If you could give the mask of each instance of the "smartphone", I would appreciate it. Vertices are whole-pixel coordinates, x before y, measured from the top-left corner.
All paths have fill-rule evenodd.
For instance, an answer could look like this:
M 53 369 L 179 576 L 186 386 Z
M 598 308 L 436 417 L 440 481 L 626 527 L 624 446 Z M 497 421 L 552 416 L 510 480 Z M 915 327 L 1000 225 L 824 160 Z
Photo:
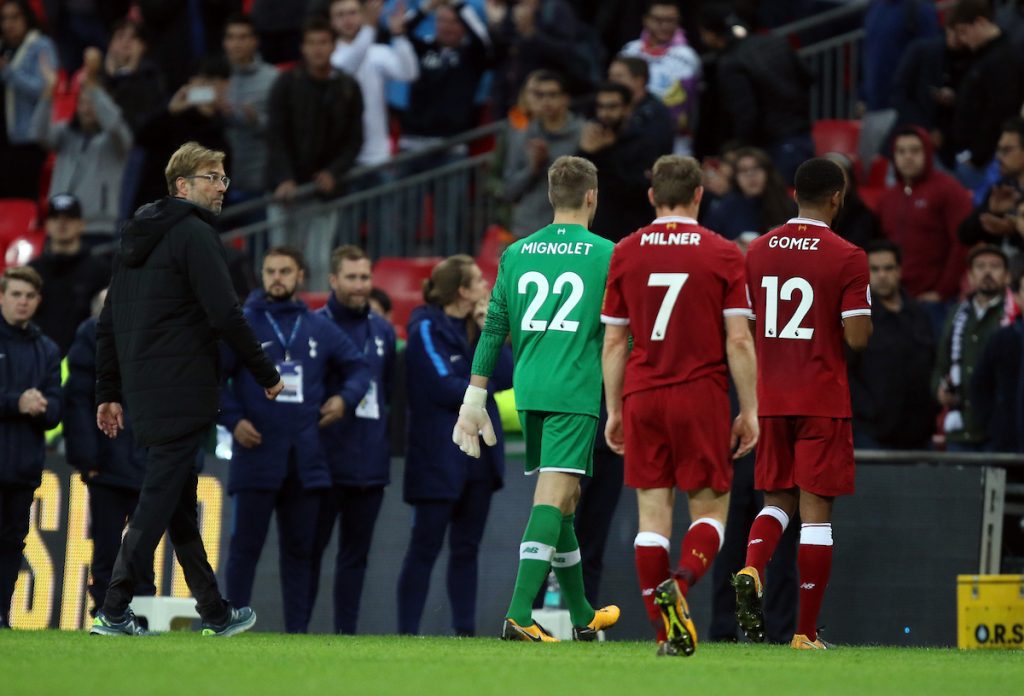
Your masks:
M 194 86 L 189 88 L 186 93 L 186 100 L 188 104 L 195 105 L 204 105 L 213 103 L 216 98 L 215 88 L 211 86 Z

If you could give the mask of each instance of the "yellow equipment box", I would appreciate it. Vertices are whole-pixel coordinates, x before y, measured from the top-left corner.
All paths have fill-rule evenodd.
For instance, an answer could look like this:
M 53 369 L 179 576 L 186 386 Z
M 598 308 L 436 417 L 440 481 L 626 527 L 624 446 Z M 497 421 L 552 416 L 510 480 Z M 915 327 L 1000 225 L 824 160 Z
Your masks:
M 962 649 L 1024 649 L 1024 575 L 957 575 L 958 647 Z

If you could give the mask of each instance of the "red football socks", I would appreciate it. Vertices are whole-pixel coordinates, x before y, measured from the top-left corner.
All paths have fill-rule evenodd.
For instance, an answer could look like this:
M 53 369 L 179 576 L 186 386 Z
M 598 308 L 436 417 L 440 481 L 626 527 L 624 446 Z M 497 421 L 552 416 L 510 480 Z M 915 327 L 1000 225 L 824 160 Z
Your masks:
M 800 582 L 800 591 L 797 633 L 805 635 L 813 642 L 817 637 L 817 622 L 821 606 L 829 579 L 833 552 L 831 524 L 803 524 L 801 528 L 800 543 L 798 553 L 798 563 Z
M 666 640 L 665 630 L 660 611 L 654 601 L 655 588 L 670 576 L 668 547 L 669 549 L 669 540 L 658 534 L 651 532 L 640 532 L 635 539 L 635 560 L 642 598 L 651 624 L 656 630 L 658 642 Z
M 724 538 L 724 527 L 719 521 L 705 517 L 697 519 L 693 522 L 684 538 L 679 563 L 679 568 L 675 576 L 684 595 L 707 571 L 720 549 Z
M 788 515 L 778 507 L 766 506 L 757 516 L 751 527 L 748 542 L 745 566 L 754 566 L 763 582 L 766 567 L 789 521 Z

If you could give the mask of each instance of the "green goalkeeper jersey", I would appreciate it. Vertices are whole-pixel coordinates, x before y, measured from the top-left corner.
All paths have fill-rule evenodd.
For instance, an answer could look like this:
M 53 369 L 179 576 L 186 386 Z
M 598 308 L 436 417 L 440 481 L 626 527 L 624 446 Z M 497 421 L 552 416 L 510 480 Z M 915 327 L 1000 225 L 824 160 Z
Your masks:
M 578 225 L 560 225 L 552 224 L 511 245 L 502 256 L 484 331 L 474 359 L 473 373 L 489 377 L 500 345 L 510 333 L 515 363 L 513 380 L 518 410 L 588 414 L 598 417 L 602 382 L 601 359 L 604 332 L 600 314 L 609 266 L 614 244 Z

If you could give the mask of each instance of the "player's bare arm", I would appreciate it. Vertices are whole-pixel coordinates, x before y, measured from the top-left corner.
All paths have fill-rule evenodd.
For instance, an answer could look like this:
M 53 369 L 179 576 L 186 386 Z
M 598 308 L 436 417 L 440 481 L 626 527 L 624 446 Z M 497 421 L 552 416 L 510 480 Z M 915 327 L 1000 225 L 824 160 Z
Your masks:
M 726 336 L 726 351 L 728 364 L 738 395 L 740 411 L 733 423 L 730 446 L 734 453 L 733 458 L 738 459 L 750 452 L 756 444 L 759 436 L 759 429 L 757 417 L 756 368 L 756 353 L 748 319 L 744 316 L 725 316 Z
M 605 386 L 605 397 L 608 419 L 605 431 L 605 437 L 610 449 L 620 455 L 624 454 L 624 439 L 622 419 L 622 393 L 628 350 L 628 326 L 608 324 L 605 329 L 602 359 L 602 369 Z
M 873 331 L 873 327 L 871 317 L 866 315 L 845 317 L 843 320 L 844 340 L 851 349 L 859 352 L 865 350 Z

